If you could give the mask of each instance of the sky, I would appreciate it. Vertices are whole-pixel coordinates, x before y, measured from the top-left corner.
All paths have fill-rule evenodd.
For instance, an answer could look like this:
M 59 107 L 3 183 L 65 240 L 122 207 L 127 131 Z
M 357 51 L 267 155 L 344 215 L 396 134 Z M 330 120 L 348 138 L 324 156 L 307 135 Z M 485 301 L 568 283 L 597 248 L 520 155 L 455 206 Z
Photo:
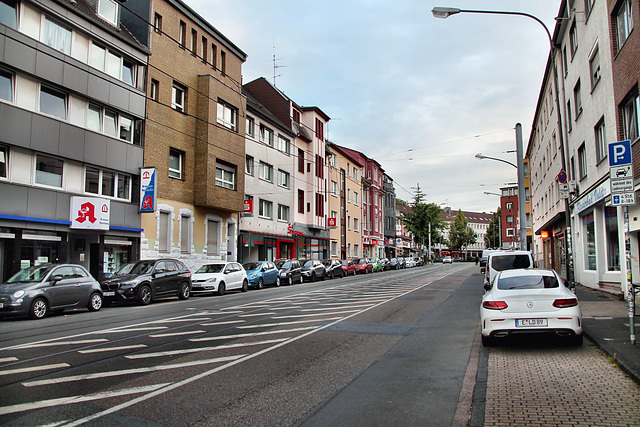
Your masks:
M 516 168 L 502 162 L 474 157 L 478 153 L 516 163 L 515 126 L 521 122 L 525 151 L 527 145 L 550 46 L 544 28 L 533 19 L 522 16 L 462 13 L 443 19 L 433 18 L 431 8 L 438 6 L 474 10 L 513 11 L 528 13 L 542 20 L 552 34 L 561 0 L 299 0 L 295 2 L 280 0 L 185 0 L 185 2 L 249 56 L 243 66 L 243 83 L 265 76 L 283 92 L 300 106 L 317 106 L 330 117 L 325 136 L 334 143 L 357 150 L 376 160 L 393 180 L 398 198 L 411 201 L 418 185 L 427 202 L 469 211 L 494 213 L 499 205 L 499 196 L 484 193 L 500 193 L 500 187 L 517 184 Z

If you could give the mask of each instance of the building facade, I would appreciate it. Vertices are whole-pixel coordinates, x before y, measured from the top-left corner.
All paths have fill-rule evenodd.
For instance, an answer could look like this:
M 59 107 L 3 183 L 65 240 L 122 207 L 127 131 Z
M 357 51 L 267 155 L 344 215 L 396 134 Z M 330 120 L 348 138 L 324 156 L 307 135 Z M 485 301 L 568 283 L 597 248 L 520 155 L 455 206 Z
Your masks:
M 518 216 L 519 212 L 518 197 L 518 186 L 502 187 L 501 190 L 500 204 L 501 212 L 501 222 L 500 227 L 502 247 L 504 249 L 519 249 L 519 220 Z M 481 239 L 484 243 L 484 234 Z
M 0 279 L 4 280 L 22 268 L 39 263 L 54 262 L 72 262 L 84 265 L 97 279 L 113 271 L 122 263 L 139 257 L 141 218 L 138 207 L 140 172 L 143 161 L 145 110 L 144 88 L 148 50 L 134 38 L 128 28 L 120 22 L 121 4 L 111 0 L 66 2 L 60 1 L 9 1 L 0 2 L 0 159 L 0 196 L 4 201 L 0 207 Z
M 395 257 L 396 257 L 396 197 L 395 190 L 392 178 L 386 174 L 384 174 L 383 179 L 384 203 L 383 211 L 384 221 L 384 235 L 385 257 L 389 259 Z

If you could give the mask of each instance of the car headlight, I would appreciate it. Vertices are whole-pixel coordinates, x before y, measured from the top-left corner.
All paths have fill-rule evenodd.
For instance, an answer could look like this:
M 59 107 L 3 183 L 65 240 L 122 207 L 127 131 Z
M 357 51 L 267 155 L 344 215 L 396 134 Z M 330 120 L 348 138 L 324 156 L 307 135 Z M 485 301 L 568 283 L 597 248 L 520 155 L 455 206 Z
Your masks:
M 25 295 L 25 291 L 23 290 L 18 290 L 20 291 L 16 291 L 13 295 L 14 298 L 19 298 Z
M 121 283 L 122 286 L 133 287 L 137 285 L 140 281 L 141 280 L 135 279 L 132 280 L 124 282 Z
M 257 273 L 253 273 L 249 275 L 249 279 L 250 278 L 252 279 L 257 277 L 258 275 Z
M 216 277 L 213 277 L 209 279 L 208 278 L 207 282 L 214 283 L 215 283 L 217 279 Z

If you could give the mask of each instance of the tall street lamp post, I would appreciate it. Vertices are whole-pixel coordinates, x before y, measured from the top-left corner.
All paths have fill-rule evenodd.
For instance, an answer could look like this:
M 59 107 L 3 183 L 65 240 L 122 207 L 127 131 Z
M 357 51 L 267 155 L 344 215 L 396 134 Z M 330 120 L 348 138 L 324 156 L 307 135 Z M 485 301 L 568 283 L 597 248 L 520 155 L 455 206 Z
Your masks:
M 555 58 L 559 48 L 554 43 L 550 32 L 546 25 L 537 17 L 528 13 L 512 11 L 474 10 L 468 10 L 456 8 L 442 7 L 434 7 L 431 12 L 435 18 L 445 19 L 452 15 L 460 13 L 490 14 L 523 16 L 534 20 L 540 24 L 544 29 L 547 35 L 550 47 L 550 52 L 551 72 L 553 76 L 554 92 L 557 116 L 557 125 L 561 156 L 561 169 L 566 171 L 566 159 L 561 114 L 556 63 Z M 573 270 L 572 249 L 571 226 L 571 218 L 569 208 L 569 200 L 565 198 L 565 213 L 566 235 L 565 255 L 566 265 L 566 278 L 569 285 L 573 285 Z M 521 153 L 518 153 L 518 159 L 522 158 Z

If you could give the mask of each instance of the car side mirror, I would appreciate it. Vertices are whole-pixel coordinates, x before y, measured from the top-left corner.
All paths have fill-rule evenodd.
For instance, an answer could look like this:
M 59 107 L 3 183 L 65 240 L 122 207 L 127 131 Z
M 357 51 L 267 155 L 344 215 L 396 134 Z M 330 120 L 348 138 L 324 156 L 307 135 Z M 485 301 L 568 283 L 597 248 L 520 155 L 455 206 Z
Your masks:
M 487 291 L 489 291 L 491 289 L 491 285 L 489 284 L 485 284 L 484 286 L 484 290 Z
M 55 285 L 55 283 L 60 281 L 63 280 L 63 276 L 61 275 L 55 275 L 53 276 L 52 276 L 51 280 Z

